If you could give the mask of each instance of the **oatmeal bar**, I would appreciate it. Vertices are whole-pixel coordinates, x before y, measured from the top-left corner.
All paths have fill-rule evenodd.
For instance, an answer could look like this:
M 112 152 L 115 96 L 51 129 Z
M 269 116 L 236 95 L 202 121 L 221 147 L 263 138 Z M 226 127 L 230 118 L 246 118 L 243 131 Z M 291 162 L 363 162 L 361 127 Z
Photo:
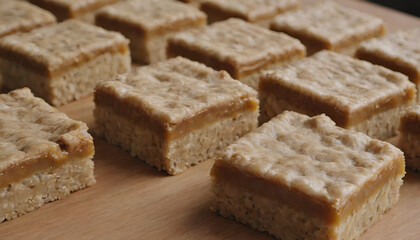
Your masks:
M 118 33 L 107 31 L 101 28 L 74 20 L 69 20 L 62 23 L 36 29 L 28 33 L 17 33 L 0 39 L 0 71 L 3 75 L 4 85 L 10 89 L 25 87 L 30 87 L 34 93 L 54 105 L 61 105 L 92 93 L 96 83 L 109 78 L 118 73 L 126 73 L 130 68 L 130 55 L 128 47 L 128 40 Z
M 419 91 L 420 89 L 420 45 L 418 41 L 420 38 L 420 27 L 415 28 L 404 31 L 400 31 L 378 39 L 373 39 L 361 44 L 356 52 L 356 56 L 361 59 L 369 61 L 375 64 L 381 65 L 393 70 L 400 72 L 408 76 L 410 80 L 416 84 Z
M 88 23 L 93 24 L 96 11 L 105 6 L 117 2 L 121 0 L 29 0 L 30 2 L 39 6 L 51 12 L 56 16 L 59 21 L 63 21 L 67 19 L 75 18 L 84 21 Z
M 226 217 L 231 217 L 260 231 L 265 231 L 282 240 L 309 239 L 315 240 L 356 239 L 398 201 L 400 187 L 403 183 L 402 178 L 405 174 L 404 157 L 400 150 L 388 143 L 373 139 L 359 132 L 350 131 L 339 127 L 325 115 L 311 117 L 293 112 L 286 111 L 251 133 L 245 136 L 219 153 L 211 172 L 214 197 L 212 209 Z
M 310 57 L 278 70 L 269 72 L 260 79 L 259 97 L 261 102 L 261 122 L 265 122 L 285 110 L 291 110 L 313 116 L 322 113 L 327 114 L 338 126 L 363 132 L 372 137 L 380 139 L 384 139 L 394 136 L 399 125 L 401 111 L 416 100 L 416 88 L 405 75 L 390 70 L 380 66 L 374 65 L 368 62 L 356 59 L 330 51 L 324 50 Z
M 180 57 L 176 57 L 150 66 L 134 69 L 131 73 L 120 76 L 113 81 L 100 83 L 96 89 L 94 97 L 95 105 L 94 115 L 99 135 L 104 136 L 110 143 L 119 145 L 147 163 L 172 175 L 178 174 L 189 167 L 214 156 L 217 151 L 224 148 L 238 138 L 256 128 L 258 120 L 258 102 L 256 91 L 233 79 L 224 71 L 219 72 L 200 64 Z
M 187 30 L 200 28 L 206 26 L 206 17 L 204 13 L 191 6 L 171 0 L 127 0 L 105 8 L 96 14 L 96 24 L 110 30 L 121 32 L 125 36 L 130 39 L 130 47 L 133 60 L 145 64 L 158 62 L 166 59 L 167 38 L 175 33 L 187 31 Z
M 228 19 L 234 17 L 238 18 L 267 27 L 269 26 L 271 21 L 277 14 L 285 12 L 289 10 L 296 9 L 299 5 L 299 0 L 232 0 L 228 1 L 224 0 L 202 0 L 201 7 L 200 7 L 208 16 L 209 23 Z
M 295 11 L 279 15 L 272 21 L 271 28 L 276 31 L 284 32 L 300 40 L 307 48 L 309 56 L 320 50 L 325 49 L 352 54 L 359 43 L 365 40 L 385 34 L 385 29 L 383 20 L 359 11 L 353 9 L 347 8 L 332 2 L 326 1 L 312 6 L 308 6 L 300 10 Z
M 44 204 L 64 197 L 72 192 L 86 187 L 96 183 L 93 173 L 94 165 L 92 159 L 94 152 L 93 138 L 88 133 L 86 124 L 73 120 L 49 105 L 41 99 L 34 97 L 28 88 L 24 88 L 0 95 L 0 221 L 10 220 L 40 207 Z
M 168 56 L 183 56 L 203 63 L 217 70 L 226 70 L 234 78 L 256 89 L 257 89 L 260 73 L 264 70 L 276 68 L 280 65 L 302 58 L 306 55 L 305 47 L 297 40 L 281 33 L 277 33 L 256 25 L 247 22 L 243 20 L 233 18 L 228 20 L 214 23 L 206 28 L 178 34 L 169 39 L 168 48 Z
M 56 21 L 55 17 L 49 12 L 31 4 L 23 1 L 1 1 L 0 8 L 0 37 L 1 37 L 18 32 L 26 32 L 39 27 L 55 23 Z
M 420 105 L 415 105 L 411 107 L 402 115 L 401 119 L 400 128 L 399 126 L 400 133 L 398 147 L 404 152 L 406 159 L 406 166 L 415 170 L 420 171 Z

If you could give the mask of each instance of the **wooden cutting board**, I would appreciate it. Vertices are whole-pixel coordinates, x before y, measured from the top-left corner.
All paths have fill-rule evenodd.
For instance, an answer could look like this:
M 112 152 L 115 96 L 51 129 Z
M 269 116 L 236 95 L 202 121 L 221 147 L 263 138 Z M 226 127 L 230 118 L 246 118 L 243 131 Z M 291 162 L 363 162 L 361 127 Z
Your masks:
M 169 176 L 150 167 L 119 148 L 111 145 L 94 135 L 96 148 L 95 165 L 96 185 L 72 194 L 64 199 L 48 204 L 37 210 L 13 220 L 0 223 L 0 239 L 239 239 L 272 239 L 269 235 L 252 230 L 246 226 L 221 217 L 209 211 L 211 198 L 209 172 L 213 162 L 207 161 L 177 176 Z M 381 218 L 378 222 L 363 235 L 362 239 L 371 240 L 420 239 L 420 174 L 408 171 L 398 204 Z M 420 19 L 364 2 L 356 0 L 341 0 L 342 4 L 379 16 L 387 22 L 389 32 L 420 25 Z M 92 113 L 93 107 L 92 96 L 59 108 L 73 118 L 84 121 L 92 128 L 94 124 Z

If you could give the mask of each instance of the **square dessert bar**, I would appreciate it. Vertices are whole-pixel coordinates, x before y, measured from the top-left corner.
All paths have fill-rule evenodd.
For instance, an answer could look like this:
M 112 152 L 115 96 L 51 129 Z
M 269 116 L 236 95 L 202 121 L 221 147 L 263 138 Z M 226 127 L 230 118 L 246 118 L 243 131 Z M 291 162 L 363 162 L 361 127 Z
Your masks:
M 1 1 L 0 6 L 0 37 L 4 37 L 4 36 L 18 32 L 26 32 L 39 27 L 55 23 L 56 21 L 55 17 L 50 13 L 33 5 L 26 2 L 20 1 Z M 3 82 L 1 72 L 0 73 L 0 88 Z
M 384 21 L 378 18 L 356 10 L 344 7 L 330 1 L 320 3 L 306 7 L 299 10 L 278 15 L 272 22 L 271 27 L 274 31 L 284 32 L 300 40 L 307 48 L 309 56 L 317 51 L 325 49 L 353 54 L 359 43 L 368 39 L 383 35 L 385 32 Z
M 149 164 L 172 175 L 178 174 L 201 161 L 214 157 L 216 152 L 224 148 L 238 138 L 256 128 L 258 121 L 258 102 L 256 91 L 233 79 L 224 71 L 219 72 L 200 64 L 183 58 L 179 57 L 148 66 L 134 69 L 131 73 L 120 76 L 113 81 L 101 82 L 96 89 L 94 97 L 95 105 L 94 115 L 97 126 L 98 133 L 103 136 L 110 142 L 121 146 Z
M 233 18 L 228 20 L 215 23 L 201 30 L 195 30 L 175 35 L 169 39 L 168 48 L 168 56 L 182 56 L 205 64 L 217 70 L 226 70 L 234 78 L 256 89 L 261 71 L 276 68 L 280 65 L 305 57 L 306 53 L 305 47 L 297 40 L 281 33 L 277 33 L 256 25 L 247 22 L 243 20 Z
M 268 27 L 273 17 L 280 13 L 295 9 L 299 6 L 299 0 L 232 0 L 228 1 L 224 0 L 203 0 L 200 7 L 208 16 L 209 24 L 218 21 L 225 20 L 232 17 L 240 18 L 249 22 L 258 24 L 263 26 Z
M 381 38 L 369 40 L 369 41 L 362 43 L 356 52 L 356 56 L 361 59 L 369 61 L 375 64 L 381 65 L 393 70 L 400 72 L 408 76 L 410 80 L 416 84 L 419 91 L 420 89 L 420 45 L 418 41 L 420 38 L 420 27 L 397 32 Z
M 95 19 L 95 12 L 104 6 L 118 2 L 119 0 L 29 0 L 30 2 L 39 6 L 51 12 L 56 16 L 59 21 L 63 21 L 67 19 L 71 19 L 74 18 L 93 24 Z
M 34 93 L 54 105 L 61 105 L 92 93 L 96 83 L 109 78 L 116 74 L 128 72 L 131 62 L 128 46 L 128 40 L 118 33 L 110 32 L 98 27 L 75 20 L 69 20 L 62 23 L 36 29 L 27 33 L 19 33 L 0 38 L 0 71 L 3 77 L 4 85 L 10 89 L 25 87 L 30 87 Z
M 39 27 L 55 23 L 56 21 L 55 17 L 49 12 L 29 3 L 22 1 L 2 1 L 0 5 L 0 37 L 1 37 L 18 32 L 26 32 Z
M 404 152 L 406 159 L 406 166 L 415 170 L 420 171 L 420 105 L 411 106 L 402 116 L 399 129 L 400 133 L 398 147 Z
M 125 36 L 130 39 L 130 47 L 133 60 L 145 64 L 158 62 L 166 59 L 167 38 L 175 33 L 183 32 L 192 29 L 200 28 L 206 26 L 206 15 L 193 6 L 171 0 L 127 0 L 105 8 L 96 14 L 96 24 L 110 30 L 121 32 Z
M 95 183 L 93 158 L 94 152 L 93 140 L 87 131 L 87 125 L 81 122 L 73 120 L 49 105 L 42 99 L 34 97 L 28 88 L 24 88 L 0 95 L 0 222 L 14 218 L 40 207 L 44 204 L 64 197 L 72 192 L 86 187 Z
M 382 140 L 394 136 L 399 125 L 401 111 L 416 101 L 416 88 L 405 75 L 368 62 L 356 59 L 330 51 L 324 50 L 310 57 L 278 70 L 269 72 L 261 78 L 259 92 L 261 115 L 261 122 L 265 122 L 285 110 L 291 110 L 312 116 L 324 113 L 336 122 L 338 126 L 363 132 L 372 137 Z
M 214 197 L 212 209 L 226 217 L 231 217 L 260 231 L 265 231 L 279 239 L 286 240 L 304 239 L 321 240 L 356 239 L 398 201 L 400 187 L 403 183 L 402 178 L 405 174 L 404 156 L 400 150 L 388 143 L 373 139 L 361 133 L 337 127 L 331 119 L 324 115 L 312 117 L 287 111 L 242 138 L 219 153 L 211 172 Z

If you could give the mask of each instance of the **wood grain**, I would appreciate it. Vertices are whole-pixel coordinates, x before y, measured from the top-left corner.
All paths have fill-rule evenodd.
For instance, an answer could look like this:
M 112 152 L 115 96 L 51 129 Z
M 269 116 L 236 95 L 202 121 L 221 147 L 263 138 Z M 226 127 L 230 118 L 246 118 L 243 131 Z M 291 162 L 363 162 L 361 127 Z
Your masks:
M 119 148 L 111 145 L 94 135 L 96 151 L 95 160 L 95 173 L 98 184 L 77 192 L 64 199 L 48 204 L 37 210 L 13 220 L 0 223 L 0 239 L 262 239 L 272 239 L 269 235 L 254 231 L 246 226 L 218 216 L 208 210 L 211 201 L 209 172 L 213 161 L 207 161 L 177 176 L 169 176 L 150 167 Z M 419 239 L 420 235 L 420 199 L 420 174 L 408 171 L 398 204 L 384 216 L 362 236 L 363 240 Z M 386 20 L 389 31 L 408 28 L 420 24 L 420 19 L 360 1 L 342 0 L 342 4 L 374 14 Z M 84 121 L 93 129 L 94 125 L 92 114 L 93 105 L 92 97 L 88 97 L 60 108 L 72 118 Z

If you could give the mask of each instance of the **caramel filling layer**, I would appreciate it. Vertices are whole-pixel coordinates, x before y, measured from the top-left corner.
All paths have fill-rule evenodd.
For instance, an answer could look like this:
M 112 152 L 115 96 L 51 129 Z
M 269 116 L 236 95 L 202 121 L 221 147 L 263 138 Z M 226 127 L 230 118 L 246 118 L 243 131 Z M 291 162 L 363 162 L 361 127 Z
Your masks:
M 250 61 L 245 64 L 238 65 L 237 63 L 233 63 L 226 60 L 225 61 L 221 60 L 217 57 L 209 54 L 205 50 L 197 49 L 191 49 L 191 47 L 185 46 L 172 40 L 168 41 L 167 55 L 170 57 L 182 56 L 190 59 L 196 61 L 200 62 L 217 70 L 224 70 L 228 72 L 232 77 L 236 79 L 240 79 L 250 74 L 257 72 L 262 69 L 272 64 L 277 63 L 290 61 L 296 59 L 305 57 L 306 54 L 307 53 L 298 48 L 292 49 L 287 51 L 280 55 L 271 55 L 264 59 L 257 59 L 253 61 Z
M 0 172 L 0 188 L 6 187 L 9 183 L 17 182 L 37 172 L 42 170 L 51 168 L 52 169 L 57 168 L 68 162 L 77 158 L 85 158 L 94 155 L 94 147 L 93 142 L 91 138 L 85 138 L 76 146 L 71 146 L 67 144 L 62 141 L 57 142 L 59 145 L 61 151 L 57 152 L 55 149 L 45 153 L 38 155 L 31 155 L 27 156 L 24 160 L 17 164 L 11 166 L 4 170 Z
M 302 93 L 296 90 L 288 88 L 274 81 L 266 81 L 260 81 L 259 90 L 261 96 L 263 94 L 268 95 L 272 95 L 276 98 L 280 98 L 286 100 L 293 99 L 293 101 L 289 101 L 289 103 L 298 109 L 301 109 L 303 113 L 313 116 L 324 113 L 330 117 L 338 126 L 346 128 L 359 124 L 377 114 L 394 108 L 412 103 L 416 97 L 416 92 L 415 88 L 406 88 L 403 94 L 396 94 L 380 101 L 374 102 L 364 107 L 358 109 L 351 113 L 344 109 L 340 109 L 334 102 L 328 102 L 316 97 L 312 97 L 307 94 Z
M 219 105 L 210 107 L 203 111 L 176 123 L 168 123 L 161 120 L 149 116 L 135 100 L 131 101 L 117 98 L 113 93 L 103 90 L 96 89 L 94 99 L 96 105 L 99 106 L 111 108 L 115 113 L 132 120 L 137 124 L 147 126 L 152 129 L 164 139 L 167 141 L 182 137 L 194 130 L 202 128 L 207 125 L 211 124 L 223 118 L 232 117 L 236 116 L 238 113 L 246 111 L 257 111 L 258 107 L 258 103 L 251 97 L 245 96 L 241 99 L 234 102 L 229 102 Z
M 384 169 L 379 173 L 364 184 L 357 193 L 353 194 L 350 198 L 345 200 L 339 209 L 334 208 L 331 204 L 315 197 L 307 195 L 306 193 L 294 188 L 290 188 L 280 183 L 270 181 L 240 170 L 217 161 L 211 171 L 211 175 L 214 182 L 225 182 L 241 188 L 245 189 L 251 193 L 259 195 L 276 201 L 282 205 L 286 205 L 298 211 L 302 211 L 311 216 L 319 219 L 333 225 L 337 225 L 348 216 L 355 211 L 371 196 L 378 191 L 389 181 L 395 177 L 405 174 L 405 169 L 404 158 L 401 157 L 394 160 L 394 163 Z
M 93 50 L 90 54 L 82 54 L 76 59 L 69 59 L 61 64 L 59 65 L 61 66 L 51 71 L 50 66 L 44 65 L 46 64 L 35 59 L 20 52 L 10 49 L 0 48 L 0 57 L 8 60 L 13 63 L 18 64 L 32 71 L 37 74 L 44 76 L 48 78 L 53 78 L 58 76 L 68 71 L 69 70 L 80 66 L 87 62 L 88 62 L 99 56 L 108 52 L 115 53 L 125 54 L 129 51 L 128 46 L 124 43 L 118 43 L 118 44 L 104 48 L 98 49 Z

